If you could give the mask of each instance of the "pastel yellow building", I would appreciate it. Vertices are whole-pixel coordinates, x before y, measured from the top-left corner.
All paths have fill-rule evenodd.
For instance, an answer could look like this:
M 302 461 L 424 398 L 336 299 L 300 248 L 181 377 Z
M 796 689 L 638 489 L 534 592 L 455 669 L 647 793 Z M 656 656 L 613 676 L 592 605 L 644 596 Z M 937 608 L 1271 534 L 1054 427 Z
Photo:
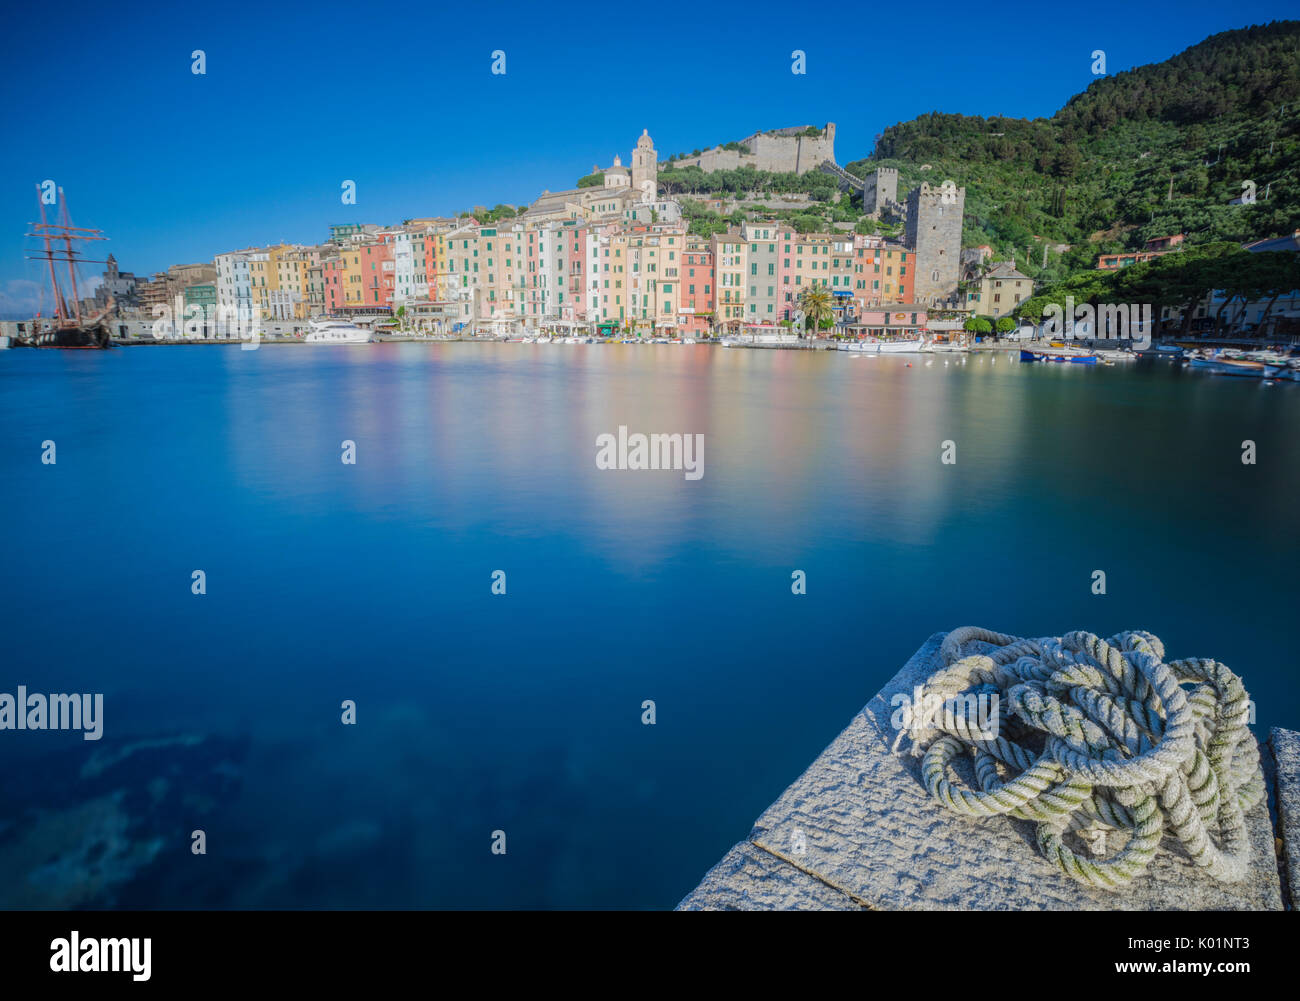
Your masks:
M 673 331 L 677 328 L 681 282 L 681 256 L 685 242 L 685 231 L 683 227 L 665 226 L 630 235 L 627 249 L 629 282 L 629 315 L 637 325 L 648 333 Z
M 716 316 L 718 328 L 739 333 L 744 321 L 744 314 L 746 262 L 746 242 L 738 233 L 717 234 L 713 238 L 714 265 L 716 284 Z

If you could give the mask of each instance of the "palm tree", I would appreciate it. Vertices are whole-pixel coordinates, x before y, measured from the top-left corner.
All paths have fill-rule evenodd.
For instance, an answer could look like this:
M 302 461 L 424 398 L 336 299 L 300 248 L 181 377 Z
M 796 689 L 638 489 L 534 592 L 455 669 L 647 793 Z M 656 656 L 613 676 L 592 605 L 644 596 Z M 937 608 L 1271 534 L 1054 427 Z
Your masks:
M 811 285 L 802 290 L 799 295 L 799 302 L 807 320 L 812 322 L 814 332 L 819 328 L 821 323 L 831 317 L 832 311 L 833 298 L 829 290 L 825 286 Z

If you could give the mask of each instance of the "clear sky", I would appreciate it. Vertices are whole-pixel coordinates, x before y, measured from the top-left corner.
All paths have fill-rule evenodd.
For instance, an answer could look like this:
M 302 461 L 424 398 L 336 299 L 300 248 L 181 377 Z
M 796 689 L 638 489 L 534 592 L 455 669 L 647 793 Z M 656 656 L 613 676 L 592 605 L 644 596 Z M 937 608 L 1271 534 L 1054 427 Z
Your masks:
M 452 5 L 361 3 L 104 4 L 11 4 L 0 41 L 2 159 L 0 168 L 0 315 L 30 310 L 40 264 L 24 260 L 27 225 L 36 217 L 36 184 L 49 177 L 65 188 L 75 224 L 103 228 L 122 269 L 148 273 L 249 245 L 322 241 L 334 221 L 393 223 L 413 216 L 449 214 L 480 204 L 525 203 L 629 152 L 646 127 L 662 157 L 777 127 L 837 122 L 836 154 L 841 164 L 864 157 L 884 127 L 932 110 L 988 115 L 1047 116 L 1091 82 L 1091 51 L 1105 49 L 1109 72 L 1164 59 L 1216 32 L 1295 16 L 1295 5 L 1274 0 L 1052 3 L 803 6 L 759 0 L 690 4 L 463 2 Z M 342 181 L 356 181 L 357 205 L 340 203 Z M 806 51 L 807 75 L 790 72 L 794 49 Z M 490 73 L 494 49 L 506 52 L 506 74 Z M 195 49 L 205 52 L 206 74 L 190 71 Z

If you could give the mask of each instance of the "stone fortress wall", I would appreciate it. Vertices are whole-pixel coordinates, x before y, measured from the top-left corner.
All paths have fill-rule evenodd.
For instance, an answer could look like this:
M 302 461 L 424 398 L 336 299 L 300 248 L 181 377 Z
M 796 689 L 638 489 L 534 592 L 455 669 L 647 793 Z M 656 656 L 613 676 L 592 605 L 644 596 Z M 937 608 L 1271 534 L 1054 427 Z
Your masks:
M 720 146 L 704 151 L 699 155 L 675 160 L 674 166 L 698 166 L 706 172 L 737 169 L 743 166 L 751 166 L 764 171 L 806 173 L 825 161 L 834 162 L 835 123 L 827 123 L 817 138 L 804 134 L 809 126 L 792 127 L 756 133 L 739 142 L 751 152 L 743 153 L 739 150 L 724 150 Z

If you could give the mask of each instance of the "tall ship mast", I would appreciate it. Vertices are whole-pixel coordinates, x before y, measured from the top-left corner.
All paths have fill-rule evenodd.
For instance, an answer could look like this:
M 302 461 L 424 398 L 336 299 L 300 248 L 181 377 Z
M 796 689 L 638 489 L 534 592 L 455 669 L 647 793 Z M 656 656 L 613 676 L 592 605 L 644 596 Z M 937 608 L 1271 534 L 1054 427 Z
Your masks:
M 37 186 L 40 223 L 32 223 L 32 231 L 25 235 L 42 240 L 43 249 L 29 255 L 29 259 L 46 261 L 55 314 L 51 321 L 43 321 L 38 317 L 33 323 L 33 332 L 26 341 L 19 342 L 20 346 L 107 349 L 111 344 L 111 331 L 106 318 L 115 311 L 115 303 L 110 293 L 107 307 L 93 315 L 83 316 L 77 280 L 76 266 L 80 263 L 107 263 L 87 260 L 75 244 L 85 241 L 101 241 L 106 239 L 100 230 L 74 227 L 71 222 L 63 189 L 58 187 L 58 223 L 48 223 L 40 185 Z M 62 268 L 55 265 L 66 265 L 68 289 L 71 293 L 71 308 L 58 278 Z

